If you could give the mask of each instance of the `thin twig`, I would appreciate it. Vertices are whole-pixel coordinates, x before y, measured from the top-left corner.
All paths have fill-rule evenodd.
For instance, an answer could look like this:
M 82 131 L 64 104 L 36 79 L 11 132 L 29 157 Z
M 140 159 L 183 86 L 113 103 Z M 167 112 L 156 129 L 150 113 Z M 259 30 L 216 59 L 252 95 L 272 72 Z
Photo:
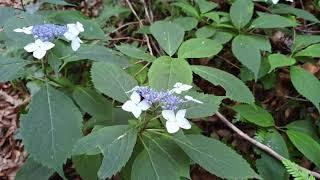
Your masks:
M 235 132 L 244 139 L 248 141 L 259 148 L 272 156 L 278 160 L 281 161 L 285 160 L 287 158 L 285 158 L 279 154 L 269 147 L 257 141 L 249 136 L 239 129 L 234 125 L 227 119 L 226 120 L 225 116 L 218 112 L 216 114 L 220 119 L 221 121 Z M 317 172 L 312 171 L 307 169 L 300 166 L 300 168 L 304 169 L 304 170 L 308 171 L 308 173 L 319 179 L 320 179 L 320 174 Z
M 238 69 L 240 69 L 240 67 L 236 65 L 229 60 L 221 56 L 217 56 L 218 58 L 225 61 L 229 64 Z
M 23 11 L 25 11 L 25 8 L 23 0 L 20 0 L 21 6 Z
M 140 0 L 144 7 L 145 13 L 147 18 L 150 24 L 152 22 L 151 17 L 149 14 L 149 11 L 146 3 L 145 0 Z

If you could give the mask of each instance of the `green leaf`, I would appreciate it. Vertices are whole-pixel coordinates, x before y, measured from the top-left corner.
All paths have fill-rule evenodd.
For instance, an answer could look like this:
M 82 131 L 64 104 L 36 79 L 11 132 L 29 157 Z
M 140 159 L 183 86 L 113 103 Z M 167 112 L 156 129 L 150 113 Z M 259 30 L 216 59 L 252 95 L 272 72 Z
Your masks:
M 82 135 L 81 129 L 82 123 L 81 125 L 82 118 L 81 113 L 68 96 L 52 87 L 47 83 L 32 97 L 29 111 L 25 119 L 21 121 L 21 132 L 22 140 L 28 153 L 29 153 L 32 158 L 44 165 L 54 169 L 59 169 L 69 156 L 74 144 Z
M 241 29 L 242 28 L 249 23 L 251 19 L 253 14 L 254 6 L 253 2 L 250 0 L 236 0 L 232 5 L 230 9 L 230 17 L 233 24 L 237 29 Z
M 238 113 L 244 118 L 248 121 L 262 127 L 267 127 L 274 126 L 274 120 L 271 114 L 267 111 L 261 107 L 257 106 L 249 105 L 245 104 L 241 104 L 233 107 L 234 110 Z
M 195 92 L 188 92 L 188 95 L 204 103 L 200 104 L 196 103 L 192 103 L 192 106 L 187 108 L 187 112 L 186 117 L 189 118 L 195 118 L 208 117 L 214 114 L 218 111 L 220 105 L 223 98 L 223 97 L 206 94 Z
M 87 180 L 97 180 L 98 178 L 97 173 L 101 164 L 101 162 L 102 158 L 100 154 L 96 154 L 98 155 L 87 155 L 73 156 L 72 159 L 73 164 L 76 170 L 80 175 L 82 179 Z
M 269 73 L 273 71 L 275 69 L 279 67 L 290 66 L 296 63 L 296 60 L 295 59 L 282 54 L 271 54 L 268 56 L 268 60 L 270 65 Z
M 174 19 L 173 22 L 174 23 L 178 25 L 184 29 L 185 31 L 189 31 L 197 27 L 198 21 L 196 18 L 190 17 L 181 17 Z
M 144 60 L 149 62 L 153 62 L 156 58 L 148 53 L 140 49 L 128 44 L 122 44 L 118 46 L 116 46 L 116 49 L 120 51 L 122 53 L 130 57 L 135 59 L 139 59 Z
M 255 19 L 254 20 L 251 25 L 252 28 L 281 28 L 290 27 L 294 27 L 298 25 L 297 22 L 282 16 L 273 14 L 264 14 Z
M 68 3 L 63 0 L 41 0 L 41 3 L 48 3 L 58 5 L 63 5 L 74 6 L 76 5 Z
M 261 46 L 263 45 L 260 40 L 260 38 L 258 41 L 258 38 L 253 38 L 253 36 L 238 35 L 232 42 L 232 51 L 238 60 L 250 70 L 254 73 L 256 80 L 258 77 L 261 61 L 261 57 L 260 50 L 267 50 L 266 46 Z
M 186 84 L 191 84 L 192 82 L 192 71 L 190 66 L 186 60 L 177 58 L 173 58 L 166 56 L 162 56 L 155 60 L 151 67 L 150 68 L 148 75 L 149 81 L 149 85 L 154 88 L 160 90 L 172 89 L 174 84 L 178 82 L 180 82 Z
M 217 42 L 221 44 L 224 44 L 228 42 L 233 38 L 233 34 L 228 32 L 221 31 L 217 31 L 213 37 L 211 39 L 216 41 Z
M 320 151 L 320 144 L 313 139 L 313 138 L 306 134 L 298 131 L 292 130 L 286 130 L 287 134 L 292 143 L 294 144 L 296 148 L 310 160 L 315 163 L 319 168 L 320 166 L 320 155 L 319 157 Z
M 198 29 L 197 30 L 195 33 L 197 38 L 208 38 L 214 35 L 216 31 L 213 27 L 209 26 L 204 26 Z
M 188 135 L 182 138 L 176 138 L 174 139 L 176 142 L 189 157 L 196 163 L 211 173 L 216 175 L 222 178 L 231 179 L 241 179 L 256 178 L 261 179 L 259 177 L 245 160 L 233 150 L 229 147 L 217 140 L 210 138 L 205 137 L 201 135 Z M 236 169 L 236 171 L 229 171 L 232 169 Z
M 215 55 L 219 53 L 222 49 L 223 48 L 222 45 L 213 40 L 209 39 L 201 38 L 193 38 L 195 39 L 190 39 L 182 43 L 181 47 L 179 48 L 178 55 L 179 58 L 201 58 L 210 57 Z
M 191 5 L 187 3 L 183 2 L 176 2 L 178 3 L 173 3 L 173 5 L 181 8 L 185 13 L 190 15 L 198 19 L 200 19 L 200 15 L 197 9 L 195 8 Z
M 320 57 L 320 44 L 315 44 L 313 45 L 312 45 L 303 50 L 299 51 L 296 55 L 295 53 L 295 57 L 303 56 L 316 58 Z
M 307 71 L 299 67 L 291 67 L 290 71 L 291 81 L 295 89 L 302 95 L 314 104 L 314 105 L 318 110 L 320 113 L 320 104 L 319 106 L 320 100 L 319 92 L 320 88 L 320 83 L 318 79 L 313 75 Z
M 120 65 L 121 66 L 128 66 L 129 62 L 127 58 L 124 56 L 120 56 L 110 49 L 103 46 L 97 45 L 81 45 L 80 49 L 69 57 L 65 59 L 65 65 L 67 61 L 68 62 L 83 60 L 87 59 L 95 61 L 111 63 Z
M 304 48 L 313 44 L 319 43 L 320 41 L 320 36 L 318 35 L 296 35 L 296 36 L 293 46 L 293 52 L 297 52 L 296 51 Z
M 226 93 L 226 97 L 227 97 L 236 101 L 242 102 L 250 104 L 254 103 L 254 98 L 248 87 L 240 80 L 234 76 L 224 71 L 214 68 L 202 66 L 193 65 L 192 67 L 192 71 L 206 80 L 210 82 L 215 85 L 219 85 L 223 87 L 225 89 Z
M 74 90 L 72 95 L 74 100 L 79 106 L 82 110 L 88 113 L 92 116 L 99 117 L 108 117 L 112 115 L 112 104 L 108 102 L 108 100 L 103 96 L 90 88 L 88 88 L 77 86 Z
M 204 0 L 196 0 L 196 2 L 198 5 L 200 9 L 200 12 L 203 13 L 201 14 L 206 13 L 219 6 L 217 5 L 219 4 L 210 1 Z
M 100 27 L 104 27 L 108 21 L 109 21 L 111 17 L 116 16 L 118 16 L 122 14 L 131 12 L 129 8 L 125 8 L 124 6 L 120 6 L 116 5 L 115 6 L 108 4 L 105 3 L 103 6 L 103 8 L 102 12 L 100 12 L 98 17 L 94 20 L 97 22 L 102 26 Z
M 74 147 L 73 154 L 77 155 L 82 154 L 92 154 L 98 150 L 101 151 L 104 157 L 100 168 L 98 172 L 98 177 L 102 179 L 109 178 L 111 177 L 121 170 L 122 167 L 126 164 L 129 159 L 131 155 L 136 142 L 137 132 L 135 129 L 130 128 L 126 125 L 119 125 L 117 126 L 108 126 L 93 132 L 90 134 L 80 139 Z
M 220 16 L 218 12 L 208 12 L 210 13 L 206 13 L 201 16 L 203 16 L 208 18 L 212 20 L 216 23 L 220 23 Z
M 177 25 L 176 24 L 164 21 L 157 21 L 150 26 L 150 30 L 152 34 L 155 38 L 163 50 L 170 56 L 171 56 L 175 53 L 182 42 L 184 37 L 184 29 Z
M 307 11 L 302 9 L 298 9 L 288 5 L 280 4 L 273 9 L 271 9 L 272 14 L 273 13 L 280 14 L 292 14 L 300 18 L 302 18 L 309 21 L 315 22 L 319 22 L 319 20 L 312 14 Z
M 40 180 L 49 179 L 55 171 L 46 167 L 35 161 L 31 158 L 29 157 L 27 161 L 25 163 L 19 170 L 15 178 L 17 180 Z
M 31 63 L 31 62 L 26 61 L 26 60 L 15 58 L 6 57 L 2 55 L 0 55 L 0 82 L 4 82 L 13 80 L 20 77 L 23 70 L 24 70 L 24 66 L 25 66 Z
M 124 102 L 129 99 L 129 94 L 125 93 L 130 90 L 134 87 L 138 85 L 135 79 L 124 71 L 124 70 L 117 66 L 113 64 L 104 63 L 100 62 L 94 62 L 91 71 L 92 81 L 96 89 L 97 89 L 104 94 L 120 102 Z
M 5 22 L 11 17 L 14 16 L 15 12 L 15 9 L 14 8 L 6 7 L 0 7 L 0 18 L 1 16 L 0 23 L 0 27 L 4 26 Z
M 290 130 L 298 131 L 306 134 L 310 136 L 318 142 L 320 142 L 320 139 L 317 132 L 315 124 L 310 120 L 296 120 L 298 121 L 294 121 L 289 124 L 288 123 L 285 127 Z

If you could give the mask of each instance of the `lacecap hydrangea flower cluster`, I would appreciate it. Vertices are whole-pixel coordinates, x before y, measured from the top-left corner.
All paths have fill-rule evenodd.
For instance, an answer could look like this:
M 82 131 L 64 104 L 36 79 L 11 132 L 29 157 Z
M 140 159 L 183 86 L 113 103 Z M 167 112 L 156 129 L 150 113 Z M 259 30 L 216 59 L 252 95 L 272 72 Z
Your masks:
M 84 31 L 84 27 L 83 26 L 80 22 L 65 25 L 47 24 L 43 24 L 26 27 L 25 27 L 14 29 L 15 32 L 24 33 L 29 35 L 33 35 L 35 42 L 29 44 L 24 47 L 24 49 L 28 52 L 32 52 L 34 57 L 38 59 L 42 59 L 45 55 L 47 51 L 55 46 L 56 45 L 50 41 L 52 41 L 57 38 L 59 38 L 64 37 L 66 40 L 71 41 L 71 46 L 73 50 L 73 51 L 77 51 L 79 49 L 80 45 L 82 42 L 80 38 L 79 39 L 79 34 Z
M 202 103 L 202 102 L 190 96 L 185 96 L 183 97 L 179 96 L 183 91 L 187 91 L 192 88 L 192 86 L 184 84 L 178 82 L 174 85 L 173 89 L 164 91 L 157 91 L 149 87 L 138 86 L 127 92 L 128 93 L 132 93 L 129 100 L 124 103 L 122 107 L 123 110 L 133 113 L 136 118 L 140 117 L 141 113 L 149 109 L 153 105 L 161 107 L 162 111 L 162 116 L 166 121 L 166 128 L 169 133 L 176 133 L 180 128 L 185 129 L 190 129 L 191 125 L 185 117 L 186 109 L 180 109 L 184 103 L 191 101 L 197 103 Z

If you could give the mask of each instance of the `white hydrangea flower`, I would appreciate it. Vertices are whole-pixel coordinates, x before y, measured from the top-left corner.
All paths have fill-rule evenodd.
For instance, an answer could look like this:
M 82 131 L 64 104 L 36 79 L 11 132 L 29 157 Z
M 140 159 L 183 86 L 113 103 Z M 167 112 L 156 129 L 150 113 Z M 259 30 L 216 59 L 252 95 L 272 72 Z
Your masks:
M 25 46 L 24 49 L 28 52 L 33 52 L 33 56 L 38 59 L 42 59 L 45 56 L 46 52 L 47 51 L 54 47 L 56 45 L 50 42 L 44 42 L 39 39 L 38 39 L 33 43 L 31 43 Z
M 273 4 L 277 4 L 279 1 L 280 0 L 272 0 Z M 293 0 L 287 0 L 285 1 L 293 2 Z
M 201 104 L 203 104 L 203 102 L 199 100 L 193 98 L 193 97 L 186 95 L 184 98 L 189 101 L 191 101 Z
M 77 24 L 67 24 L 67 26 L 68 30 L 64 33 L 64 37 L 68 40 L 71 41 L 71 46 L 73 50 L 73 51 L 77 51 L 80 47 L 80 43 L 82 43 L 81 39 L 78 37 L 80 33 L 84 31 L 84 29 L 83 25 L 79 22 L 75 23 Z
M 19 28 L 12 30 L 15 32 L 19 32 L 20 33 L 21 32 L 29 35 L 32 34 L 32 30 L 33 26 L 28 26 L 30 27 L 25 27 Z
M 136 92 L 134 91 L 130 97 L 130 100 L 126 101 L 122 106 L 122 109 L 128 112 L 134 113 L 132 114 L 137 118 L 141 115 L 142 111 L 144 111 L 150 108 L 151 106 L 148 102 L 143 100 L 141 102 L 141 98 L 140 95 Z
M 185 129 L 189 129 L 191 128 L 191 124 L 189 122 L 185 117 L 186 111 L 186 109 L 181 109 L 175 114 L 176 113 L 172 110 L 163 110 L 162 113 L 163 118 L 167 120 L 166 123 L 166 128 L 169 133 L 174 133 L 178 132 L 180 128 Z
M 177 82 L 173 87 L 173 89 L 169 91 L 172 92 L 173 92 L 177 94 L 181 94 L 183 91 L 187 91 L 191 89 L 193 87 L 190 85 L 184 84 L 180 82 Z

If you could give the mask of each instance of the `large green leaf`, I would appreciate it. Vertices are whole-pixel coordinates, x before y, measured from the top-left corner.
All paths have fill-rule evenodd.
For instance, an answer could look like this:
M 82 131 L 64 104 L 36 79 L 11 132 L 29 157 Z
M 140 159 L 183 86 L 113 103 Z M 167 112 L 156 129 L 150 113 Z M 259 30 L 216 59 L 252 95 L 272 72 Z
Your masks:
M 254 98 L 248 87 L 240 80 L 234 76 L 224 71 L 214 68 L 202 66 L 193 65 L 192 68 L 193 72 L 215 85 L 219 85 L 223 87 L 225 89 L 227 97 L 236 101 L 242 102 L 250 104 L 254 103 Z
M 5 22 L 11 17 L 14 16 L 15 12 L 15 9 L 10 7 L 0 7 L 0 18 L 1 16 L 0 23 L 0 27 L 4 26 Z
M 295 55 L 296 57 L 303 56 L 311 57 L 316 58 L 320 57 L 320 44 L 316 44 L 312 45 L 303 50 L 300 51 L 296 54 Z
M 25 119 L 21 120 L 21 136 L 26 149 L 32 158 L 44 165 L 55 169 L 59 169 L 69 156 L 73 146 L 82 134 L 81 129 L 82 123 L 81 125 L 82 118 L 81 113 L 68 96 L 52 87 L 46 82 L 45 86 L 41 88 L 39 92 L 34 95 L 31 102 L 29 111 Z
M 73 98 L 82 110 L 88 113 L 92 116 L 99 117 L 110 117 L 112 114 L 112 104 L 103 96 L 92 89 L 91 88 L 79 87 L 81 86 L 74 88 L 73 94 Z
M 137 59 L 145 60 L 146 61 L 153 62 L 155 59 L 155 57 L 144 51 L 131 45 L 127 44 L 122 44 L 116 47 L 120 52 L 130 57 Z
M 319 157 L 320 151 L 320 144 L 317 142 L 310 136 L 302 132 L 297 131 L 293 130 L 286 130 L 287 134 L 292 143 L 294 144 L 296 148 L 310 160 L 315 163 L 319 168 L 320 166 L 320 155 Z
M 236 0 L 232 5 L 230 9 L 230 17 L 233 24 L 236 28 L 240 29 L 246 25 L 248 24 L 251 19 L 253 14 L 254 6 L 253 2 L 250 0 Z
M 185 31 L 189 31 L 195 28 L 196 26 L 197 28 L 198 20 L 196 18 L 190 17 L 181 17 L 174 19 L 173 22 L 174 23 L 178 25 L 184 29 Z
M 182 43 L 181 47 L 179 49 L 178 54 L 179 58 L 199 58 L 210 57 L 215 55 L 219 53 L 222 49 L 222 45 L 214 40 L 202 38 L 193 38 L 195 39 L 190 39 Z
M 136 142 L 137 132 L 135 129 L 130 128 L 126 125 L 120 125 L 116 126 L 108 126 L 93 132 L 87 136 L 80 139 L 74 147 L 73 154 L 77 155 L 82 154 L 99 154 L 101 151 L 104 157 L 100 168 L 98 172 L 98 177 L 102 179 L 109 178 L 111 177 L 121 170 L 122 167 L 126 164 L 129 159 L 131 155 Z
M 98 179 L 98 175 L 97 175 L 99 168 L 100 167 L 102 158 L 100 154 L 96 154 L 98 155 L 87 155 L 73 156 L 72 159 L 73 164 L 76 170 L 80 175 L 82 179 L 87 180 L 96 180 Z
M 244 118 L 248 121 L 262 127 L 269 127 L 274 125 L 274 120 L 271 114 L 267 111 L 261 107 L 257 106 L 250 105 L 244 104 L 240 104 L 235 106 L 232 108 Z
M 307 11 L 302 9 L 298 9 L 288 5 L 280 4 L 276 6 L 275 7 L 275 8 L 270 10 L 272 13 L 281 14 L 292 14 L 300 18 L 302 18 L 309 21 L 315 22 L 319 22 L 319 20 L 312 14 Z
M 217 140 L 200 135 L 187 135 L 179 138 L 175 138 L 176 143 L 180 146 L 185 153 L 196 163 L 211 173 L 216 175 L 222 178 L 231 179 L 237 179 L 260 178 L 245 160 L 233 150 L 229 147 Z
M 319 106 L 320 100 L 319 92 L 320 88 L 320 83 L 318 79 L 313 75 L 307 71 L 299 67 L 291 67 L 290 71 L 291 81 L 295 89 L 302 95 L 314 104 L 316 108 L 320 111 L 320 104 Z
M 191 106 L 187 108 L 187 112 L 186 117 L 191 118 L 195 118 L 208 117 L 216 113 L 219 109 L 219 108 L 221 101 L 224 97 L 211 95 L 210 94 L 206 94 L 195 92 L 188 92 L 188 95 L 204 103 L 201 104 L 192 102 L 192 104 Z
M 320 142 L 320 138 L 319 138 L 315 124 L 310 120 L 296 120 L 286 125 L 285 127 L 288 129 L 298 131 L 307 134 L 313 138 L 318 142 Z
M 297 26 L 297 25 L 296 21 L 294 21 L 285 17 L 279 15 L 271 14 L 264 14 L 255 19 L 254 20 L 251 25 L 252 28 L 280 28 L 289 27 L 293 27 Z
M 138 85 L 135 79 L 124 71 L 124 70 L 117 66 L 113 64 L 104 63 L 100 62 L 96 62 L 95 64 L 94 62 L 91 71 L 92 81 L 96 89 L 108 96 L 118 101 L 123 102 L 124 102 L 129 99 L 129 94 L 125 93 L 130 90 L 134 87 Z
M 31 158 L 29 157 L 27 161 L 25 163 L 19 170 L 15 178 L 17 180 L 40 180 L 49 179 L 55 171 L 46 167 L 35 161 Z
M 155 38 L 163 50 L 170 56 L 171 56 L 175 53 L 182 42 L 184 37 L 184 29 L 180 27 L 180 26 L 170 22 L 164 21 L 157 21 L 150 26 L 150 30 L 152 34 Z
M 192 73 L 190 65 L 183 59 L 172 58 L 167 56 L 162 56 L 154 61 L 154 62 L 150 68 L 148 75 L 149 79 L 149 85 L 154 88 L 160 90 L 164 90 L 173 88 L 173 85 L 178 82 L 180 82 L 186 84 L 191 84 L 192 82 Z
M 0 55 L 0 82 L 4 82 L 13 80 L 20 77 L 22 72 L 22 71 L 27 64 L 32 63 L 25 60 L 17 58 L 14 58 L 6 57 L 2 55 Z
M 279 67 L 290 66 L 296 63 L 296 60 L 295 59 L 282 54 L 271 54 L 268 56 L 268 60 L 270 65 L 269 73 L 270 72 Z

